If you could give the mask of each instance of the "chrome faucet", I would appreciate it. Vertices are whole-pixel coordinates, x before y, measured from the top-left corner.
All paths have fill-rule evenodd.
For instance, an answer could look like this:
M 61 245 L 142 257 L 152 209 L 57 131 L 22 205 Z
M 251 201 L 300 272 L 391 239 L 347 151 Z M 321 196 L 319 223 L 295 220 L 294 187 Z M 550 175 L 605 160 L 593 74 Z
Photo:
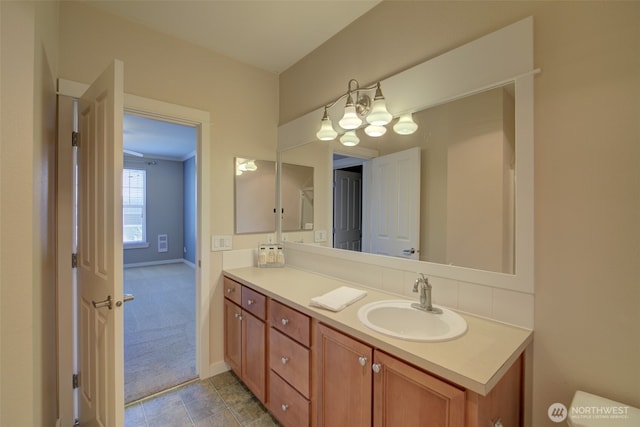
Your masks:
M 420 303 L 415 303 L 411 304 L 412 307 L 417 309 L 431 313 L 437 314 L 441 314 L 442 310 L 438 308 L 432 307 L 432 285 L 428 282 L 428 278 L 424 274 L 420 273 L 419 277 L 414 282 L 413 292 L 420 293 Z

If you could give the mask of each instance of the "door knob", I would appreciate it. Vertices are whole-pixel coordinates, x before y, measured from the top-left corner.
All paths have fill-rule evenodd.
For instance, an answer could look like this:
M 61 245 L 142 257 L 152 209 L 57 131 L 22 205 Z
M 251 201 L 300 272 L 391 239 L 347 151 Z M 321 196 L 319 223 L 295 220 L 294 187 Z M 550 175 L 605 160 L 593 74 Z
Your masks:
M 92 301 L 92 305 L 96 308 L 100 308 L 107 307 L 110 311 L 112 308 L 112 299 L 110 295 L 105 300 L 96 302 L 97 301 Z
M 135 298 L 133 294 L 125 294 L 123 295 L 123 299 L 122 301 L 118 301 L 116 302 L 116 306 L 118 307 L 122 306 L 123 303 L 134 300 Z

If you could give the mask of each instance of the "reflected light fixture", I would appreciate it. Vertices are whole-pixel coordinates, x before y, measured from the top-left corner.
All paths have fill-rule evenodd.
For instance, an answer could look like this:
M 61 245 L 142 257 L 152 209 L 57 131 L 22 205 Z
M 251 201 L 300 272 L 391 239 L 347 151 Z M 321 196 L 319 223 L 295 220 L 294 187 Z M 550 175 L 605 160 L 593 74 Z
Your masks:
M 380 82 L 368 87 L 361 87 L 356 79 L 351 79 L 348 83 L 347 92 L 325 106 L 320 129 L 316 134 L 318 140 L 330 141 L 335 139 L 339 133 L 334 129 L 328 113 L 329 109 L 346 97 L 346 102 L 342 118 L 338 122 L 339 126 L 346 131 L 340 139 L 342 145 L 353 146 L 360 142 L 355 132 L 362 125 L 364 117 L 368 125 L 363 129 L 367 135 L 373 137 L 379 137 L 386 133 L 386 125 L 393 121 L 393 116 L 387 109 Z M 415 132 L 417 126 L 409 114 L 409 123 L 397 124 L 393 127 L 397 133 L 405 135 Z M 365 92 L 375 91 L 373 102 Z
M 241 175 L 245 172 L 252 172 L 257 170 L 258 168 L 256 164 L 254 159 L 236 158 L 236 174 L 237 176 Z

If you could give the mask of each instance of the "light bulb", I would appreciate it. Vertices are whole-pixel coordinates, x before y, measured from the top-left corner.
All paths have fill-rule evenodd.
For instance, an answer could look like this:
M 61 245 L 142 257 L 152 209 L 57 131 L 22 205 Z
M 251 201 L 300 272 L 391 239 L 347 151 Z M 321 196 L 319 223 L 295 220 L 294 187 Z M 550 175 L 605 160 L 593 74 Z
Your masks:
M 357 145 L 360 141 L 355 132 L 356 131 L 347 131 L 340 139 L 340 141 L 343 145 L 348 146 L 353 146 Z
M 349 93 L 345 107 L 343 116 L 339 122 L 339 124 L 342 128 L 346 130 L 357 129 L 361 125 L 362 121 L 357 115 L 355 106 L 352 98 L 350 93 Z
M 384 135 L 386 132 L 386 127 L 378 125 L 372 125 L 374 124 L 367 126 L 364 131 L 368 136 L 373 137 L 378 137 Z
M 380 82 L 377 83 L 376 91 L 372 105 L 371 112 L 367 115 L 366 119 L 369 124 L 380 126 L 384 126 L 390 122 L 393 118 L 386 108 L 385 99 L 381 91 Z
M 395 132 L 401 135 L 408 135 L 413 133 L 417 130 L 418 126 L 412 119 L 412 113 L 407 113 L 409 114 L 404 114 L 400 117 L 398 121 L 393 127 Z
M 321 123 L 321 129 L 315 134 L 319 140 L 328 141 L 335 139 L 337 135 L 337 133 L 333 127 L 332 123 L 330 119 L 327 114 L 326 109 Z

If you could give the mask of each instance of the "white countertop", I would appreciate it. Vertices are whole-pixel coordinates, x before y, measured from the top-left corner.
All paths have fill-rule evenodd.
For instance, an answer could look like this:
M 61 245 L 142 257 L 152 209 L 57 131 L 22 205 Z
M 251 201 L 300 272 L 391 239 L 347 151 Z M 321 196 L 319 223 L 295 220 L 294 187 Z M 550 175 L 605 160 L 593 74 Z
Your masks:
M 360 307 L 371 302 L 389 299 L 403 299 L 395 295 L 306 271 L 289 267 L 279 268 L 267 268 L 248 267 L 226 270 L 223 273 L 239 282 L 343 332 L 438 376 L 484 396 L 488 394 L 532 341 L 533 331 L 461 313 L 468 325 L 468 331 L 461 337 L 450 341 L 430 343 L 405 341 L 378 333 L 366 327 L 359 321 L 357 313 Z M 337 313 L 319 308 L 309 306 L 310 299 L 344 285 L 367 291 L 367 296 Z

